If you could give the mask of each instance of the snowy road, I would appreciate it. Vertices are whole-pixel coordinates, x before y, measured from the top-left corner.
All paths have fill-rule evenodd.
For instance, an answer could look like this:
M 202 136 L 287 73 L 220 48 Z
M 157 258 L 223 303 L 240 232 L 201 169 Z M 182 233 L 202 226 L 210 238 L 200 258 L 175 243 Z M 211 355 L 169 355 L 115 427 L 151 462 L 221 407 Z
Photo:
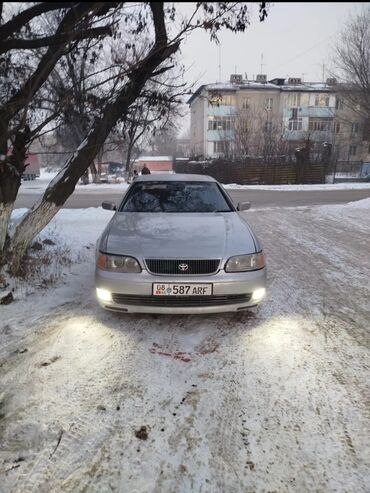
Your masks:
M 253 210 L 268 207 L 291 207 L 346 203 L 352 201 L 365 199 L 370 197 L 370 181 L 360 183 L 347 183 L 315 185 L 242 185 L 232 184 L 224 185 L 236 205 L 240 201 L 251 201 Z M 100 207 L 103 201 L 112 201 L 119 204 L 128 185 L 124 183 L 119 184 L 101 184 L 77 185 L 76 190 L 65 203 L 65 208 L 76 209 L 92 207 Z M 37 199 L 45 190 L 54 175 L 43 172 L 41 178 L 34 181 L 23 181 L 16 202 L 16 208 L 31 208 Z
M 50 291 L 20 292 L 21 299 L 1 309 L 0 336 L 3 344 L 0 350 L 0 492 L 52 492 L 205 492 L 365 492 L 370 490 L 370 428 L 369 359 L 370 293 L 370 204 L 365 208 L 335 206 L 247 212 L 249 221 L 265 246 L 269 271 L 269 297 L 256 315 L 168 316 L 137 316 L 106 313 L 96 306 L 93 295 L 92 232 L 84 237 L 88 248 L 58 286 Z M 63 234 L 63 220 L 58 231 Z M 98 216 L 93 220 L 101 227 Z

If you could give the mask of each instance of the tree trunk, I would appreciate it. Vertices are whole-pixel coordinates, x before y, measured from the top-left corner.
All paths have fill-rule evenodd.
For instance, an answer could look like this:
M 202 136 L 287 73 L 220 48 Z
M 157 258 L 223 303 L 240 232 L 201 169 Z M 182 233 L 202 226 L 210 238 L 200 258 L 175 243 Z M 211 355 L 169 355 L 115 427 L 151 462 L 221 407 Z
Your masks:
M 93 161 L 90 165 L 90 170 L 92 177 L 92 179 L 93 183 L 97 183 L 97 170 L 94 162 Z
M 26 213 L 26 217 L 22 218 L 21 224 L 25 224 L 21 229 L 16 228 L 16 233 L 17 233 L 11 241 L 10 246 L 10 270 L 13 274 L 17 274 L 19 270 L 21 261 L 25 251 L 32 241 L 36 234 L 38 234 L 51 220 L 62 206 L 63 205 L 58 206 L 54 203 L 46 201 L 41 201 L 36 207 L 37 214 L 32 214 Z
M 0 256 L 4 249 L 8 231 L 8 226 L 12 211 L 13 210 L 14 202 L 4 203 L 0 203 Z M 6 259 L 0 259 L 0 266 L 3 262 L 1 261 Z
M 97 156 L 97 171 L 95 175 L 95 179 L 94 183 L 100 183 L 101 179 L 102 169 L 103 151 L 103 149 L 100 149 Z
M 172 45 L 160 44 L 154 45 L 148 55 L 130 75 L 129 82 L 122 88 L 114 102 L 106 106 L 102 117 L 97 122 L 77 151 L 67 162 L 64 167 L 50 183 L 43 196 L 23 217 L 17 226 L 9 247 L 11 252 L 10 266 L 13 273 L 17 273 L 23 256 L 32 239 L 46 226 L 73 192 L 78 181 L 94 159 L 111 131 L 121 116 L 126 114 L 130 106 L 139 96 L 146 82 L 151 77 L 152 73 L 161 63 L 178 50 L 179 42 Z
M 130 143 L 127 150 L 126 161 L 125 166 L 125 170 L 128 176 L 130 176 L 131 172 L 131 157 L 132 147 L 131 143 Z
M 26 145 L 29 138 L 29 128 L 27 125 L 24 132 L 20 132 L 15 136 L 14 145 L 11 155 L 7 155 L 7 149 L 2 146 L 5 152 L 0 163 L 0 244 L 0 255 L 4 251 L 8 230 L 9 221 L 21 182 L 21 178 L 25 168 Z

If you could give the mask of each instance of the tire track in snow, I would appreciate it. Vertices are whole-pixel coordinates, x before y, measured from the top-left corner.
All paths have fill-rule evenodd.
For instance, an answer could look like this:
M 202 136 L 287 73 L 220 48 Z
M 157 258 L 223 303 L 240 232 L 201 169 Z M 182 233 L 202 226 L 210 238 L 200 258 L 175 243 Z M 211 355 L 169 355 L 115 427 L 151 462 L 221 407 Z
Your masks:
M 90 462 L 105 442 L 110 439 L 114 427 L 116 410 L 112 403 L 110 407 L 114 409 L 111 422 L 109 419 L 109 409 L 100 416 L 96 411 L 96 402 L 91 401 L 91 390 L 89 395 L 76 406 L 76 398 L 81 401 L 81 396 L 77 395 L 75 399 L 64 399 L 60 412 L 53 404 L 53 412 L 57 411 L 49 425 L 64 431 L 60 445 L 53 455 L 51 455 L 56 443 L 47 440 L 41 452 L 36 452 L 31 460 L 24 462 L 20 468 L 9 477 L 11 487 L 5 491 L 23 492 L 50 491 L 51 484 L 58 488 L 62 482 L 67 481 L 70 476 L 74 474 L 76 469 L 87 470 L 78 479 L 78 484 L 88 486 L 93 480 L 88 471 Z M 73 321 L 77 315 L 72 312 L 62 317 L 61 322 L 55 322 L 51 328 L 43 330 L 39 337 L 30 344 L 33 354 L 38 349 L 42 349 L 65 330 L 68 320 Z M 99 396 L 101 400 L 113 401 L 117 399 L 116 395 L 109 394 L 109 390 L 116 388 L 122 390 L 122 376 L 118 365 L 115 369 L 115 374 L 111 375 L 108 388 L 108 394 L 104 396 Z M 130 347 L 122 347 L 123 353 L 117 352 L 119 359 L 123 359 L 122 353 L 126 359 L 124 367 L 126 371 L 125 379 L 130 380 L 130 374 L 135 370 L 127 365 L 131 356 L 135 351 L 135 344 Z M 76 415 L 77 409 L 90 404 L 92 410 Z M 120 320 L 111 316 L 114 326 L 120 326 Z M 133 329 L 132 333 L 140 332 L 140 326 Z M 74 491 L 73 480 L 69 491 Z M 103 320 L 110 319 L 104 313 Z M 51 343 L 52 347 L 59 344 L 57 340 L 56 344 Z M 77 314 L 83 317 L 84 311 Z M 7 370 L 11 372 L 11 367 Z

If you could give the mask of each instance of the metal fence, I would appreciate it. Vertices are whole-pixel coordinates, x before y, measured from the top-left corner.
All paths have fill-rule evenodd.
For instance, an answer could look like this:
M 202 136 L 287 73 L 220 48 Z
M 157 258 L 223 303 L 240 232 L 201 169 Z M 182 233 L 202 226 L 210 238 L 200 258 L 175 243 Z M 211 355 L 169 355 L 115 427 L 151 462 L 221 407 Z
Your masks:
M 364 163 L 361 161 L 338 161 L 333 163 L 328 167 L 326 179 L 326 183 L 351 182 L 359 182 L 366 181 L 369 179 L 368 164 L 370 163 Z

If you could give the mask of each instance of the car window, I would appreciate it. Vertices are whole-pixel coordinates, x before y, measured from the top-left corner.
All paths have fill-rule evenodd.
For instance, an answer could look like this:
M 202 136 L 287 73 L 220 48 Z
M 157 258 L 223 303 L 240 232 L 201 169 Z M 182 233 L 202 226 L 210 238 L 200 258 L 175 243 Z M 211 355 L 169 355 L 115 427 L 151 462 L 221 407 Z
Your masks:
M 120 212 L 166 212 L 170 213 L 203 212 L 229 212 L 233 210 L 228 200 L 224 195 L 216 183 L 198 182 L 143 182 L 134 184 L 127 197 L 122 204 L 120 208 Z

